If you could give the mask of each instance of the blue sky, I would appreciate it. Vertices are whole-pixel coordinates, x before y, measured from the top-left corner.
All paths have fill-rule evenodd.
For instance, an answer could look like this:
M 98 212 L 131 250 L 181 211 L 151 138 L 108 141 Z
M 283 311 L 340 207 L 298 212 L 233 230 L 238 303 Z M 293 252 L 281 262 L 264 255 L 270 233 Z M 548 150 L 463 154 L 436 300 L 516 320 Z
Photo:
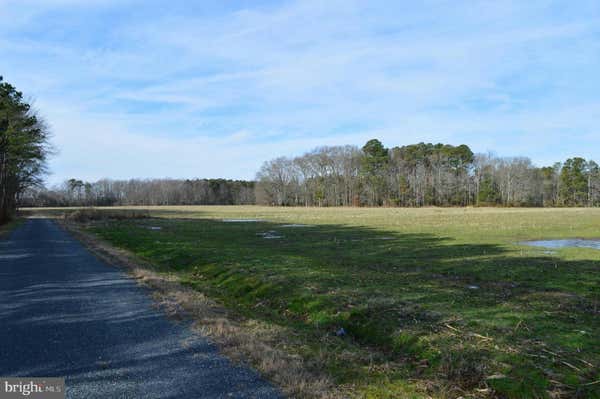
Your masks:
M 362 144 L 371 138 L 380 138 L 388 147 L 423 141 L 470 145 L 474 151 L 529 156 L 538 166 L 576 155 L 600 160 L 600 3 L 596 1 L 349 1 L 253 1 L 51 0 L 0 0 L 0 74 L 32 98 L 51 126 L 58 153 L 50 162 L 50 184 L 69 178 L 190 177 L 252 178 L 263 161 L 281 155 L 296 155 L 320 145 Z

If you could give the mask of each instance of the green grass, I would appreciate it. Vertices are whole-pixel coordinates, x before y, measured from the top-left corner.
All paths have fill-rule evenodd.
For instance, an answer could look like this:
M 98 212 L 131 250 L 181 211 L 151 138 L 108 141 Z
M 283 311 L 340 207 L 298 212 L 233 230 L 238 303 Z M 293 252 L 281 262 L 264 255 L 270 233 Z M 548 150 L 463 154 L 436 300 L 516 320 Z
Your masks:
M 511 398 L 581 397 L 600 399 L 600 251 L 589 249 L 561 249 L 550 255 L 542 249 L 518 245 L 521 240 L 578 237 L 600 237 L 600 209 L 326 209 L 246 207 L 149 207 L 153 219 L 102 221 L 91 225 L 91 230 L 117 246 L 125 248 L 160 266 L 162 271 L 179 275 L 183 282 L 216 298 L 241 315 L 292 329 L 298 337 L 288 349 L 308 359 L 325 358 L 325 369 L 341 386 L 350 387 L 357 396 L 373 398 L 437 396 L 491 396 Z M 265 221 L 257 223 L 223 223 L 222 218 L 257 218 Z M 259 233 L 273 230 L 284 236 L 280 239 L 264 239 Z M 290 223 L 303 223 L 310 227 L 282 227 Z M 341 327 L 348 333 L 342 337 L 334 335 Z
M 3 224 L 0 224 L 0 239 L 6 238 L 10 233 L 13 230 L 24 221 L 23 220 L 22 218 L 17 218 L 15 219 Z

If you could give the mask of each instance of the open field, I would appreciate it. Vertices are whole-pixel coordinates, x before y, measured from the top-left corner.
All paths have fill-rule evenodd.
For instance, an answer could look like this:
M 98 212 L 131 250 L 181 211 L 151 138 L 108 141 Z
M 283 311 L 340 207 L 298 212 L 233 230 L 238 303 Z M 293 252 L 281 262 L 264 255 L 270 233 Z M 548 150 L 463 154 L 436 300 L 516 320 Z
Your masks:
M 223 207 L 146 207 L 151 218 L 93 221 L 86 228 L 116 246 L 125 248 L 158 266 L 159 270 L 214 298 L 244 317 L 286 328 L 294 333 L 284 347 L 328 374 L 341 386 L 360 397 L 496 397 L 519 398 L 561 397 L 600 398 L 600 250 L 571 247 L 552 251 L 520 245 L 520 241 L 556 238 L 600 238 L 600 209 L 398 209 Z M 254 222 L 223 221 L 223 219 L 258 219 Z

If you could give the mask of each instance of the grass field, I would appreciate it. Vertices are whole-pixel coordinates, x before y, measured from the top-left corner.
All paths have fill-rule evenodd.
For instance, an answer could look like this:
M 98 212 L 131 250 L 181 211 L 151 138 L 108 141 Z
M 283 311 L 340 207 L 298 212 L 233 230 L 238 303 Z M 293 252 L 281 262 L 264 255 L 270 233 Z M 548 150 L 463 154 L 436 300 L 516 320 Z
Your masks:
M 561 397 L 600 398 L 600 250 L 568 248 L 552 251 L 520 245 L 520 241 L 555 238 L 600 238 L 600 209 L 339 209 L 242 207 L 146 207 L 154 218 L 94 222 L 87 228 L 114 245 L 129 250 L 159 266 L 159 270 L 178 276 L 184 283 L 211 296 L 242 316 L 283 327 L 294 333 L 285 349 L 315 364 L 356 397 L 383 398 L 406 397 L 489 397 L 528 398 Z M 226 222 L 222 219 L 258 219 L 258 222 Z

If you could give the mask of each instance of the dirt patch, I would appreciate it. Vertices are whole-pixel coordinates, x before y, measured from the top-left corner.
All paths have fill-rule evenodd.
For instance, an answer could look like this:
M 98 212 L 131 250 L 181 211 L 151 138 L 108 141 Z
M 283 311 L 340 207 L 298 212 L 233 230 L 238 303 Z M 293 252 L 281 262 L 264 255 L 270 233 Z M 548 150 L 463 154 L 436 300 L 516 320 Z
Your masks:
M 318 398 L 333 399 L 349 397 L 340 391 L 322 370 L 323 365 L 313 361 L 309 364 L 299 356 L 280 349 L 291 346 L 289 340 L 295 334 L 281 327 L 277 327 L 255 320 L 245 319 L 231 313 L 225 308 L 203 294 L 180 284 L 176 276 L 158 273 L 152 264 L 139 259 L 127 251 L 113 247 L 72 223 L 60 221 L 61 225 L 70 232 L 98 257 L 109 263 L 126 269 L 128 273 L 140 283 L 152 289 L 157 305 L 170 317 L 176 319 L 192 319 L 193 329 L 202 335 L 207 336 L 218 345 L 222 353 L 234 361 L 244 363 L 249 362 L 265 377 L 281 388 L 286 395 L 296 398 Z

